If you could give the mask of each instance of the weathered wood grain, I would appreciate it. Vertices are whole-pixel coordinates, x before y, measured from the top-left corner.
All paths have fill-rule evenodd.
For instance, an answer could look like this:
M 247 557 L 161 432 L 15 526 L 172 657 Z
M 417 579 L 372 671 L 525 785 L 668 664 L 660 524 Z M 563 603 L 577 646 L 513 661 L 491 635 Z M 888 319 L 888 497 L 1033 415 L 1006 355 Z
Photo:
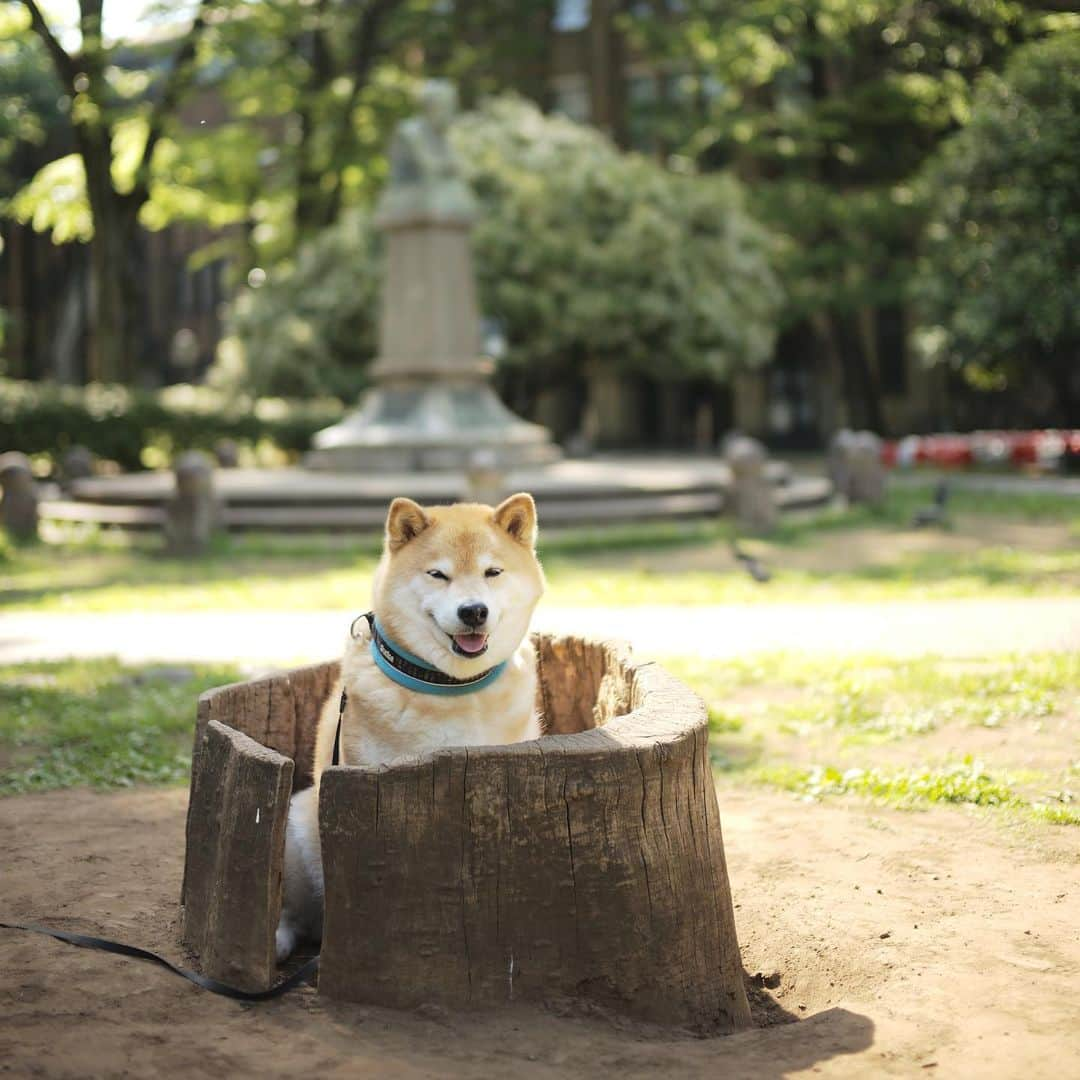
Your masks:
M 290 759 L 213 719 L 205 727 L 201 749 L 193 769 L 186 844 L 182 930 L 185 941 L 199 954 L 204 973 L 244 989 L 256 990 L 270 987 L 275 975 L 274 933 L 280 912 L 283 853 L 289 800 L 292 789 L 293 764 Z
M 294 782 L 297 790 L 311 785 L 316 729 L 320 709 L 339 674 L 339 663 L 335 661 L 286 671 L 255 680 L 227 685 L 209 690 L 199 697 L 193 757 L 197 757 L 203 744 L 202 737 L 209 720 L 217 720 L 295 761 Z
M 628 711 L 628 671 L 631 665 L 628 645 L 620 641 L 591 641 L 570 635 L 533 634 L 533 640 L 537 651 L 545 734 L 577 733 L 592 728 Z
M 510 746 L 457 748 L 381 769 L 331 768 L 322 778 L 320 818 L 327 895 L 320 991 L 334 997 L 404 1007 L 431 1001 L 462 1008 L 567 996 L 591 999 L 635 1016 L 709 1032 L 734 1030 L 749 1024 L 715 789 L 707 754 L 705 705 L 687 688 L 654 664 L 635 665 L 622 644 L 536 635 L 546 738 Z M 290 776 L 281 755 L 297 756 L 296 787 L 310 774 L 316 716 L 339 671 L 334 663 L 211 691 L 200 700 L 185 874 L 185 935 L 209 972 L 245 985 L 268 985 L 272 974 L 272 937 L 280 906 L 280 872 Z M 252 829 L 252 807 L 272 807 L 273 827 L 265 834 Z
M 587 729 L 517 745 L 450 750 L 390 769 L 331 768 L 323 775 L 320 812 L 327 900 L 320 990 L 332 996 L 402 1007 L 430 1001 L 461 1007 L 566 995 L 587 997 L 638 1017 L 710 1031 L 733 1030 L 749 1023 L 716 801 L 707 755 L 706 713 L 701 699 L 653 664 L 632 668 L 623 649 L 547 638 L 540 652 L 555 729 L 578 723 Z M 631 711 L 615 717 L 620 701 Z

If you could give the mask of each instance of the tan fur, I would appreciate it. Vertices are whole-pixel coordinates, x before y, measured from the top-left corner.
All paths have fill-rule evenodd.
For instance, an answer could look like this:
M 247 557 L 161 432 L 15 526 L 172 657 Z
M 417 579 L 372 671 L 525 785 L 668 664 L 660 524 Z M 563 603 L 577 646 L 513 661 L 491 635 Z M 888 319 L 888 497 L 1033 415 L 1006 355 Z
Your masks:
M 532 496 L 518 493 L 494 508 L 477 504 L 423 508 L 408 499 L 395 499 L 388 512 L 384 550 L 373 584 L 373 609 L 384 632 L 398 645 L 455 678 L 469 678 L 506 660 L 506 670 L 492 685 L 467 695 L 441 696 L 411 691 L 390 680 L 371 660 L 366 622 L 356 624 L 365 631 L 346 645 L 341 676 L 323 706 L 317 732 L 314 787 L 293 797 L 288 823 L 282 920 L 278 930 L 278 958 L 287 956 L 300 936 L 318 937 L 321 924 L 322 880 L 317 817 L 319 780 L 331 762 L 342 688 L 346 688 L 348 705 L 342 720 L 342 763 L 366 766 L 390 764 L 450 746 L 503 744 L 536 738 L 540 733 L 536 712 L 536 655 L 527 634 L 532 612 L 544 589 L 543 573 L 535 554 L 536 516 Z M 456 612 L 462 603 L 482 602 L 489 608 L 487 651 L 474 659 L 453 652 L 450 633 L 463 629 Z M 448 582 L 430 577 L 433 568 L 446 575 Z M 492 567 L 503 571 L 493 579 L 484 573 Z

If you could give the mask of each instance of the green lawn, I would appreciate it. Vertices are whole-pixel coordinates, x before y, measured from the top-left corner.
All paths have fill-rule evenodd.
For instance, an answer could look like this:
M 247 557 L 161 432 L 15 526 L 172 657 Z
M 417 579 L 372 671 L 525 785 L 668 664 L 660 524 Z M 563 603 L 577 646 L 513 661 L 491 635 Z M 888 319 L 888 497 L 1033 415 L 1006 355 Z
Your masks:
M 780 655 L 723 663 L 673 657 L 664 664 L 701 694 L 709 704 L 712 760 L 722 784 L 779 787 L 809 801 L 845 796 L 916 809 L 938 803 L 969 804 L 1012 819 L 1080 825 L 1080 763 L 1075 736 L 1080 719 L 1080 656 L 1046 653 L 981 663 L 927 658 L 899 661 L 870 656 L 830 660 Z M 185 784 L 188 778 L 196 698 L 205 688 L 245 677 L 237 667 L 123 665 L 111 659 L 0 666 L 0 796 L 83 785 L 107 789 L 140 783 Z
M 929 499 L 929 489 L 894 490 L 883 512 L 826 510 L 785 519 L 775 536 L 742 542 L 767 562 L 775 577 L 765 588 L 751 581 L 731 555 L 729 522 L 684 522 L 543 534 L 541 552 L 549 580 L 548 603 L 567 605 L 696 605 L 732 602 L 821 602 L 855 600 L 935 599 L 993 595 L 1054 595 L 1080 586 L 1080 502 L 1063 498 L 956 494 L 954 524 L 949 530 L 919 531 L 907 527 L 914 509 Z M 0 551 L 0 609 L 11 611 L 78 611 L 350 608 L 366 602 L 378 553 L 377 537 L 238 535 L 223 539 L 210 555 L 194 560 L 170 559 L 159 553 L 157 538 L 91 532 L 78 539 Z
M 197 665 L 132 667 L 110 659 L 0 665 L 0 796 L 83 785 L 109 789 L 140 783 L 188 783 L 197 697 L 203 690 L 244 677 L 234 667 Z
M 1080 824 L 1080 655 L 1049 653 L 972 661 L 925 658 L 901 660 L 869 656 L 829 659 L 776 655 L 723 663 L 684 658 L 670 658 L 664 664 L 698 691 L 709 705 L 713 765 L 726 782 L 775 786 L 811 801 L 848 794 L 915 809 L 935 803 L 972 804 L 1060 824 Z
M 915 807 L 950 802 L 994 808 L 990 812 L 1060 823 L 1079 823 L 1080 657 L 1048 654 L 982 662 L 774 656 L 721 664 L 674 657 L 668 664 L 709 702 L 715 767 L 725 783 L 770 785 L 810 800 L 845 796 Z M 744 541 L 774 569 L 774 581 L 759 587 L 732 560 L 727 522 L 681 523 L 545 534 L 542 552 L 551 585 L 548 603 L 613 605 L 791 601 L 928 599 L 996 595 L 1061 595 L 1080 586 L 1080 506 L 1068 499 L 956 495 L 953 527 L 929 532 L 907 528 L 912 511 L 929 497 L 926 490 L 897 490 L 882 513 L 831 510 L 788 518 L 770 540 Z M 352 608 L 366 601 L 378 550 L 377 538 L 238 536 L 225 539 L 207 557 L 192 561 L 163 558 L 151 538 L 136 541 L 95 533 L 62 543 L 0 548 L 0 608 L 6 611 L 65 611 Z M 0 794 L 85 784 L 107 787 L 143 782 L 182 783 L 187 775 L 196 696 L 206 687 L 243 677 L 235 667 L 135 667 L 101 660 L 0 666 Z

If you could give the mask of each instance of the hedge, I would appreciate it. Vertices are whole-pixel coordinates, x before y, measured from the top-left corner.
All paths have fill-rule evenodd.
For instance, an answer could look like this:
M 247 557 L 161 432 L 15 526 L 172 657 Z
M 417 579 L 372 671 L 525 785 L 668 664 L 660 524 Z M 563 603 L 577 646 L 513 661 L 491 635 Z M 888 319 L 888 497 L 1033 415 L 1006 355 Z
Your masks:
M 298 402 L 281 399 L 252 399 L 185 384 L 154 391 L 133 390 L 122 386 L 98 384 L 81 387 L 0 379 L 0 451 L 12 449 L 55 459 L 72 445 L 84 445 L 100 458 L 113 461 L 126 470 L 138 470 L 185 449 L 211 450 L 220 439 L 229 438 L 246 447 L 268 441 L 290 456 L 308 450 L 314 432 L 340 419 L 345 408 L 336 399 Z

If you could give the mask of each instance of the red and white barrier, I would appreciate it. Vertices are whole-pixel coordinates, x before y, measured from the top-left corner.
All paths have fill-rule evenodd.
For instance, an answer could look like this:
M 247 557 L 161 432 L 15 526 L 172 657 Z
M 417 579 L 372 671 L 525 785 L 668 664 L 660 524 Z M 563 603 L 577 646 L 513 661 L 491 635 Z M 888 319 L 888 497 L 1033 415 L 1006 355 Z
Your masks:
M 929 465 L 940 468 L 996 467 L 1001 468 L 1037 467 L 1047 469 L 1056 468 L 1068 458 L 1080 458 L 1080 429 L 1050 429 L 1035 431 L 979 431 L 967 434 L 949 433 L 910 436 L 883 444 L 882 461 L 891 467 L 910 468 L 919 465 Z

